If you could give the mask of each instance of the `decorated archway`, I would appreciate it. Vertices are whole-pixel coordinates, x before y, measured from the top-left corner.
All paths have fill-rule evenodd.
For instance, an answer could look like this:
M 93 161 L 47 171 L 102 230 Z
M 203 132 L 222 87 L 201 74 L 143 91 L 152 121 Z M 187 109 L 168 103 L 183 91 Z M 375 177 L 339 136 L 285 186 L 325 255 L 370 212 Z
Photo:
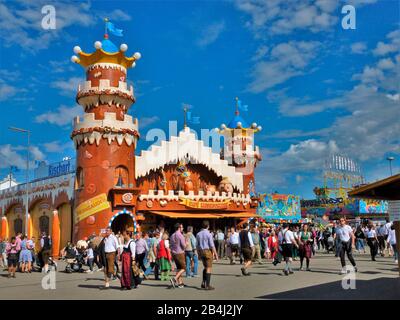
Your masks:
M 124 208 L 124 209 L 116 213 L 110 220 L 108 227 L 110 227 L 113 231 L 115 233 L 121 232 L 129 228 L 133 228 L 133 229 L 136 234 L 137 230 L 137 225 L 136 221 L 135 216 L 132 212 L 129 211 Z

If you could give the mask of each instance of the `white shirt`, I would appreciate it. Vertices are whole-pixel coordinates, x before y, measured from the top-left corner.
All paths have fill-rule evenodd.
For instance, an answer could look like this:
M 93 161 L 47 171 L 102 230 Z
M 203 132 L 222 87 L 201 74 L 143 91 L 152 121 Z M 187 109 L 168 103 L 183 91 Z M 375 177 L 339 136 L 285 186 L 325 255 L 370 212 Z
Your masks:
M 168 249 L 170 247 L 169 244 L 169 240 L 165 240 L 164 243 L 165 248 Z
M 287 229 L 280 231 L 280 232 L 278 236 L 279 243 L 283 244 L 282 243 L 284 238 L 286 243 L 287 244 L 291 244 L 295 242 L 295 240 L 294 233 L 288 229 Z
M 234 245 L 237 244 L 239 244 L 239 234 L 236 232 L 235 232 L 231 234 L 230 239 L 230 243 Z
M 385 233 L 384 233 L 385 235 L 389 235 L 389 234 L 391 230 L 392 223 L 390 222 L 389 222 L 385 224 Z
M 111 234 L 107 237 L 106 236 L 104 241 L 105 247 L 105 253 L 115 252 L 118 251 L 120 245 L 115 235 Z
M 88 248 L 87 251 L 87 258 L 89 259 L 94 258 L 93 248 L 92 250 L 92 248 Z
M 390 245 L 396 245 L 396 239 L 395 230 L 393 229 L 394 230 L 389 230 L 389 232 L 387 240 Z
M 131 244 L 129 245 L 132 256 L 133 257 L 135 257 L 136 253 L 136 244 L 134 240 L 129 240 L 129 242 L 123 245 L 123 248 L 128 248 L 128 244 Z
M 367 233 L 367 238 L 375 238 L 376 236 L 376 231 L 374 229 L 370 229 Z
M 345 226 L 337 226 L 335 230 L 336 234 L 340 241 L 344 242 L 348 242 L 350 240 L 352 232 L 353 232 L 352 228 L 348 225 L 343 225 Z
M 223 241 L 225 236 L 224 233 L 220 232 L 217 234 L 217 240 L 222 241 Z

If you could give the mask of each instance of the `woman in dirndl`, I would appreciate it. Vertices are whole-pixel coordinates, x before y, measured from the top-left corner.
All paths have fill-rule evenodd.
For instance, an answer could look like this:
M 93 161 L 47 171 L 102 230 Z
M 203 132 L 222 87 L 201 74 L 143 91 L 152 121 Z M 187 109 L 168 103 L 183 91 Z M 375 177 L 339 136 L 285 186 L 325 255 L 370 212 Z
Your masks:
M 133 272 L 133 268 L 135 264 L 135 253 L 136 249 L 135 240 L 131 239 L 132 231 L 123 231 L 123 238 L 124 242 L 122 248 L 121 260 L 121 264 L 122 268 L 120 282 L 121 280 L 121 290 L 131 290 L 132 287 L 137 288 L 138 282 Z
M 169 238 L 168 232 L 165 231 L 162 236 L 162 240 L 159 242 L 157 250 L 157 257 L 160 273 L 161 271 L 161 281 L 167 281 L 171 280 L 169 274 L 171 270 L 173 271 L 172 261 L 172 257 L 169 246 L 169 242 L 168 238 Z
M 22 236 L 21 239 L 21 249 L 19 257 L 19 261 L 21 268 L 21 272 L 24 273 L 30 273 L 31 271 L 32 258 L 32 254 L 30 250 L 31 248 L 28 242 L 28 240 L 26 236 Z
M 312 247 L 311 247 L 313 243 L 312 233 L 308 230 L 308 225 L 304 224 L 302 228 L 302 230 L 299 235 L 299 239 L 300 247 L 299 245 L 300 266 L 300 270 L 303 270 L 303 264 L 305 258 L 306 260 L 306 269 L 307 271 L 311 271 L 309 267 L 310 261 L 312 254 Z

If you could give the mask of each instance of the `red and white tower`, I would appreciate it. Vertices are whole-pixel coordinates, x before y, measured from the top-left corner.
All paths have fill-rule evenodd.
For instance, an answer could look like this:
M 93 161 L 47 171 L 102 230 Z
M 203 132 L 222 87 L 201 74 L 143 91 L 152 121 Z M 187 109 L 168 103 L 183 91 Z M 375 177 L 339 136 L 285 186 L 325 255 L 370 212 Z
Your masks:
M 72 56 L 71 60 L 85 68 L 86 76 L 86 81 L 79 86 L 76 98 L 77 103 L 81 105 L 85 112 L 83 117 L 75 117 L 71 138 L 74 142 L 77 151 L 76 160 L 76 176 L 74 214 L 74 241 L 96 233 L 110 225 L 116 215 L 122 211 L 131 218 L 135 216 L 135 210 L 136 198 L 138 191 L 135 187 L 135 148 L 139 135 L 137 119 L 133 119 L 127 112 L 135 101 L 133 88 L 127 85 L 127 69 L 135 66 L 135 62 L 142 56 L 137 52 L 130 57 L 124 55 L 128 48 L 127 44 L 121 44 L 119 49 L 109 40 L 107 33 L 102 41 L 96 41 L 94 45 L 96 50 L 91 53 L 84 53 L 79 46 L 74 47 L 74 51 L 77 56 Z M 129 219 L 121 223 L 132 224 L 132 219 Z
M 235 116 L 227 125 L 223 124 L 215 130 L 224 136 L 224 147 L 221 153 L 221 157 L 226 160 L 232 165 L 235 166 L 237 172 L 241 172 L 243 175 L 243 185 L 245 193 L 255 196 L 255 191 L 254 170 L 258 161 L 261 161 L 261 157 L 258 146 L 255 146 L 254 141 L 254 134 L 262 130 L 262 127 L 253 122 L 250 126 L 240 115 L 239 110 L 239 101 L 236 97 L 236 105 Z

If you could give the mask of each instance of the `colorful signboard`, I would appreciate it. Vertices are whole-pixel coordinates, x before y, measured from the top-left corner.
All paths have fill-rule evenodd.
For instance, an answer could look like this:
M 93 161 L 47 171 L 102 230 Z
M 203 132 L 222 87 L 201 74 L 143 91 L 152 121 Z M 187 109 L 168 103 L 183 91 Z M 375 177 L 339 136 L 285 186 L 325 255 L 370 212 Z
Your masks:
M 76 222 L 78 222 L 96 213 L 106 209 L 110 209 L 110 204 L 107 199 L 107 194 L 103 193 L 84 202 L 79 205 L 76 209 Z
M 333 216 L 337 216 L 342 215 L 356 217 L 356 216 L 379 215 L 383 216 L 388 213 L 388 203 L 385 201 L 370 200 L 358 199 L 346 198 L 348 199 L 342 199 L 339 201 L 325 201 L 321 202 L 320 200 L 301 200 L 301 207 L 302 217 L 312 216 L 315 217 L 321 217 L 324 215 Z
M 191 200 L 186 198 L 182 198 L 180 204 L 185 205 L 186 207 L 199 209 L 218 210 L 224 210 L 228 209 L 229 204 L 230 200 L 219 202 L 203 201 L 199 201 Z
M 386 201 L 373 200 L 365 199 L 366 200 L 363 199 L 359 200 L 359 211 L 360 215 L 363 214 L 384 214 L 388 213 L 388 202 Z
M 267 221 L 278 220 L 299 221 L 301 218 L 300 201 L 299 197 L 294 195 L 276 194 L 260 194 L 259 197 L 260 198 L 259 205 L 257 210 L 257 214 Z
M 358 201 L 354 199 L 348 199 L 338 198 L 334 199 L 301 200 L 301 213 L 302 217 L 312 216 L 321 217 L 325 215 L 329 216 L 342 215 L 355 215 L 358 211 Z

